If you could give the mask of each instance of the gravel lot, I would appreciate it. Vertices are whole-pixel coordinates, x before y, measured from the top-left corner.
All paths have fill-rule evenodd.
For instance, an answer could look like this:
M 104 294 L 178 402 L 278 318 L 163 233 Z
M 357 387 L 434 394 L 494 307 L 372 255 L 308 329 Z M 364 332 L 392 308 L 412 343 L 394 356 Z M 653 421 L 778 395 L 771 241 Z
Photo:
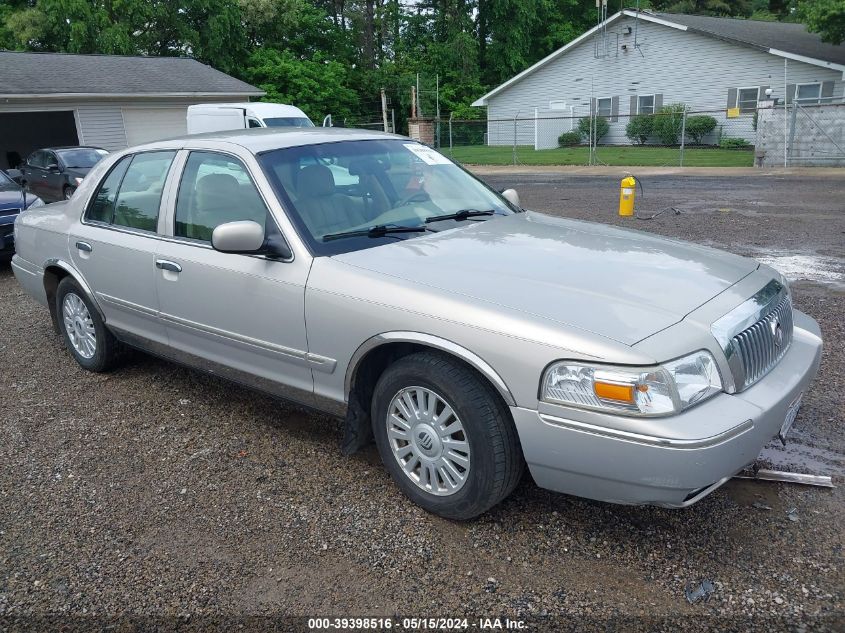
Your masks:
M 654 176 L 644 178 L 643 215 L 676 207 L 650 221 L 616 219 L 617 175 L 510 174 L 494 169 L 483 176 L 497 187 L 515 184 L 528 208 L 637 228 L 709 244 L 794 267 L 796 305 L 820 321 L 827 342 L 820 377 L 806 397 L 787 451 L 770 448 L 764 456 L 778 466 L 835 476 L 836 490 L 735 480 L 687 510 L 613 506 L 538 490 L 528 476 L 507 501 L 475 522 L 458 524 L 427 515 L 400 495 L 381 466 L 374 447 L 347 459 L 339 455 L 340 423 L 140 354 L 110 376 L 90 374 L 78 368 L 53 332 L 47 312 L 21 293 L 6 263 L 0 269 L 0 630 L 97 630 L 109 623 L 117 630 L 291 630 L 305 623 L 275 619 L 284 616 L 374 616 L 461 617 L 506 616 L 528 620 L 528 630 L 843 630 L 845 614 L 845 518 L 843 406 L 845 399 L 845 284 L 842 277 L 845 230 L 842 178 Z M 685 586 L 712 580 L 711 599 L 690 606 L 684 597 Z

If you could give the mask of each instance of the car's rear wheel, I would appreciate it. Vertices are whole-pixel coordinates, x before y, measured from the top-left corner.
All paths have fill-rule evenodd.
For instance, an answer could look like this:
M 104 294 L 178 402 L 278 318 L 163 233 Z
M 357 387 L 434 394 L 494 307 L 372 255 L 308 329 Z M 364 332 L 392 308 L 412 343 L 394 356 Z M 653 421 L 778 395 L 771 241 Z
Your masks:
M 66 277 L 58 284 L 55 308 L 61 333 L 67 347 L 78 364 L 85 369 L 95 372 L 102 372 L 110 370 L 118 363 L 122 350 L 120 343 L 108 330 L 90 300 L 74 279 Z
M 453 519 L 468 519 L 478 516 L 505 498 L 518 483 L 524 468 L 518 437 L 506 406 L 485 380 L 470 368 L 447 356 L 436 352 L 422 352 L 402 358 L 386 369 L 376 385 L 372 403 L 373 430 L 381 458 L 396 483 L 410 499 L 428 511 Z
M 70 200 L 74 193 L 76 189 L 75 187 L 69 186 L 65 186 L 63 190 L 64 199 L 66 200 Z

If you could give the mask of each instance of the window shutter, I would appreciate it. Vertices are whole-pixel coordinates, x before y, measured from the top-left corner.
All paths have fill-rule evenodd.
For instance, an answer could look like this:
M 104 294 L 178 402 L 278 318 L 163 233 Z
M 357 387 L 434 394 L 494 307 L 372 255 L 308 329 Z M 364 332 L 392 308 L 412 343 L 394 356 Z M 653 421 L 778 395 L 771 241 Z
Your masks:
M 728 91 L 727 102 L 726 109 L 731 109 L 737 107 L 737 94 L 738 90 L 735 88 L 729 88 Z
M 611 98 L 611 122 L 618 122 L 619 108 L 619 96 L 615 96 Z
M 759 87 L 758 96 L 758 102 L 762 101 L 767 99 L 765 92 L 769 87 L 768 85 L 764 85 Z
M 787 84 L 787 93 L 785 97 L 785 103 L 788 104 L 792 103 L 796 90 L 796 84 Z
M 834 81 L 826 81 L 822 83 L 821 90 L 821 98 L 823 99 L 832 100 L 834 89 Z
M 636 95 L 631 95 L 630 97 L 629 114 L 632 116 L 638 114 L 637 107 L 638 103 Z

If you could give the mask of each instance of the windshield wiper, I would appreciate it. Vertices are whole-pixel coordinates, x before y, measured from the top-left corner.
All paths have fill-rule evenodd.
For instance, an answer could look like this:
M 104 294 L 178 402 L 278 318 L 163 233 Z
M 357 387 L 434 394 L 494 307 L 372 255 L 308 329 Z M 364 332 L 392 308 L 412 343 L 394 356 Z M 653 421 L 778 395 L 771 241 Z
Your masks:
M 454 213 L 428 217 L 425 219 L 425 223 L 438 222 L 436 221 L 451 220 L 463 221 L 473 217 L 486 216 L 495 215 L 495 210 L 483 210 L 465 209 Z
M 375 225 L 367 229 L 353 230 L 329 234 L 322 236 L 322 241 L 324 242 L 351 237 L 363 237 L 376 238 L 385 236 L 394 233 L 416 233 L 428 231 L 427 227 L 421 226 L 414 227 L 410 226 L 397 226 Z

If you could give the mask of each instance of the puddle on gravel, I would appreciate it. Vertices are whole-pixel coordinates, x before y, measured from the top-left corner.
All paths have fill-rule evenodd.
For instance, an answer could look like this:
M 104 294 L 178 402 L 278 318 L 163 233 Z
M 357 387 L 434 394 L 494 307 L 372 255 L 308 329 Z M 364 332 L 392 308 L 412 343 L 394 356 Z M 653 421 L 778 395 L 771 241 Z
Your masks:
M 758 261 L 774 268 L 784 275 L 790 281 L 806 280 L 826 284 L 830 284 L 845 287 L 845 260 L 835 257 L 801 254 L 763 254 L 754 256 Z
M 785 448 L 777 439 L 764 447 L 759 455 L 757 460 L 771 463 L 773 469 L 818 475 L 845 476 L 845 455 L 836 452 L 791 441 L 788 440 Z

